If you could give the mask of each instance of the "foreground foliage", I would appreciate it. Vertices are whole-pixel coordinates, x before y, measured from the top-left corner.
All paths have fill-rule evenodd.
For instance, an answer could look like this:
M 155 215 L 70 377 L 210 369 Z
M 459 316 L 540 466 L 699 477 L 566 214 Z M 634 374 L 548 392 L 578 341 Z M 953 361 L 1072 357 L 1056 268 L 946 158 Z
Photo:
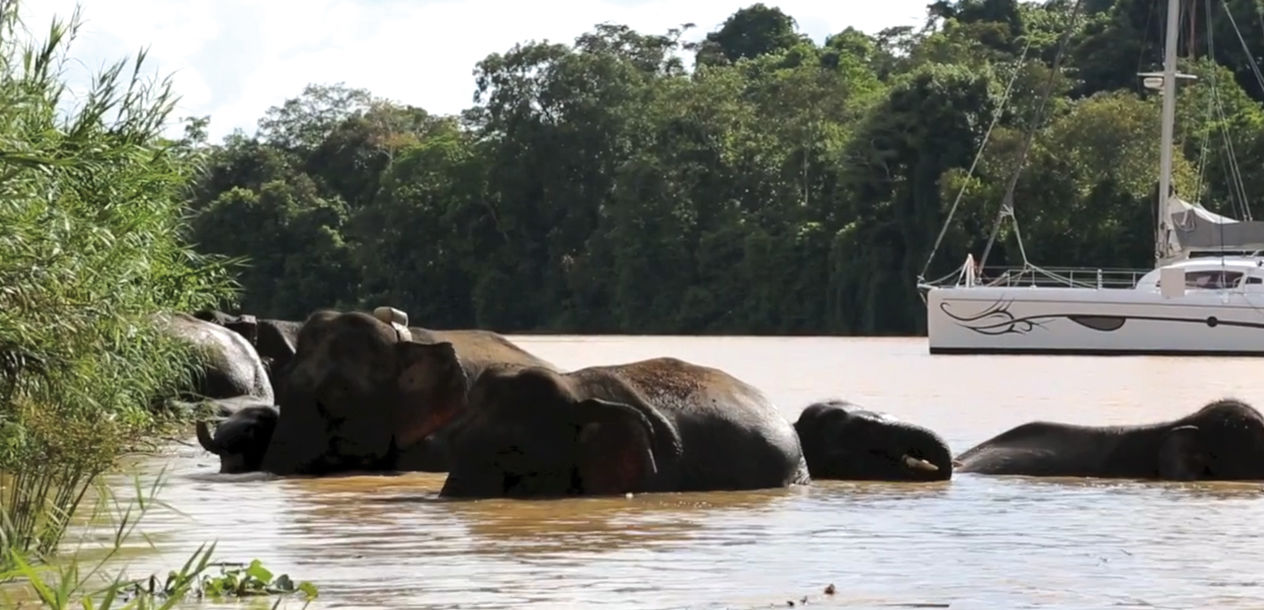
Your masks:
M 755 3 L 694 44 L 678 29 L 657 36 L 606 23 L 567 44 L 533 40 L 489 56 L 476 66 L 476 104 L 461 116 L 438 116 L 340 85 L 313 85 L 266 115 L 256 135 L 238 133 L 211 147 L 211 163 L 198 188 L 197 240 L 204 251 L 250 257 L 240 307 L 257 315 L 299 319 L 319 307 L 400 306 L 425 326 L 480 326 L 505 331 L 736 333 L 905 333 L 923 330 L 925 315 L 914 285 L 958 192 L 962 198 L 926 278 L 939 277 L 983 249 L 1028 130 L 1037 129 L 1014 199 L 1029 257 L 1040 265 L 1143 266 L 1151 263 L 1159 115 L 1157 96 L 1142 91 L 1136 72 L 1160 67 L 1163 6 L 1147 0 L 1088 1 L 947 0 L 930 4 L 925 28 L 893 27 L 871 36 L 848 28 L 818 44 L 797 32 L 793 19 L 774 7 Z M 1259 177 L 1236 189 L 1225 143 L 1231 143 L 1242 168 L 1264 161 L 1260 89 L 1230 22 L 1235 15 L 1248 48 L 1264 53 L 1264 31 L 1250 26 L 1260 0 L 1238 0 L 1196 9 L 1197 59 L 1181 68 L 1202 77 L 1179 98 L 1177 187 L 1214 210 L 1237 212 Z M 1005 227 L 988 264 L 1022 263 L 1011 227 Z M 971 180 L 964 178 L 988 130 L 992 137 Z M 1217 55 L 1204 51 L 1213 33 Z
M 135 535 L 137 525 L 151 509 L 166 506 L 155 497 L 165 478 L 160 472 L 148 490 L 142 488 L 137 477 L 135 484 L 136 497 L 127 507 L 120 506 L 114 494 L 104 486 L 97 486 L 97 502 L 91 515 L 90 522 L 99 522 L 105 517 L 116 517 L 117 522 L 110 544 L 90 567 L 80 557 L 86 549 L 81 549 L 66 561 L 51 565 L 30 562 L 22 552 L 12 547 L 5 549 L 5 562 L 14 567 L 0 574 L 0 582 L 14 582 L 26 585 L 25 596 L 43 606 L 57 610 L 75 607 L 88 610 L 170 608 L 191 598 L 221 601 L 234 598 L 276 597 L 271 608 L 276 608 L 291 595 L 301 597 L 304 607 L 319 595 L 315 585 L 305 581 L 296 584 L 285 574 L 275 576 L 256 559 L 249 564 L 230 568 L 227 564 L 219 564 L 219 574 L 208 574 L 215 544 L 200 546 L 178 570 L 170 571 L 165 578 L 154 575 L 144 578 L 126 579 L 120 574 L 107 577 L 105 567 L 122 552 L 124 544 Z M 5 604 L 10 607 L 20 606 L 20 599 L 5 593 Z
M 182 243 L 184 190 L 192 170 L 192 151 L 184 144 L 158 138 L 174 101 L 165 82 L 149 84 L 139 72 L 144 53 L 131 63 L 120 61 L 101 72 L 76 108 L 59 78 L 79 21 L 55 21 L 44 39 L 29 43 L 20 37 L 17 2 L 0 1 L 0 227 L 0 391 L 0 550 L 6 560 L 31 553 L 38 560 L 55 550 L 69 519 L 94 478 L 163 423 L 151 404 L 188 382 L 193 352 L 156 332 L 149 321 L 156 312 L 201 307 L 229 293 L 224 271 Z

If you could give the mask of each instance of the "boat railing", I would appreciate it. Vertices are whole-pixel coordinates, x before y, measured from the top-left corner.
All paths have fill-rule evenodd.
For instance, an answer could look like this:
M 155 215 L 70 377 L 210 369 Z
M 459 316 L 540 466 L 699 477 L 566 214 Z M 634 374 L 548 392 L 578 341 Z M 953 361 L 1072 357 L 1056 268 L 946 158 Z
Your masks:
M 973 259 L 968 257 L 966 264 L 941 278 L 928 282 L 919 282 L 920 288 L 927 289 L 933 287 L 1057 287 L 1130 289 L 1135 288 L 1140 279 L 1153 269 L 1119 268 L 1060 267 L 1042 267 L 1031 265 L 1016 267 L 988 267 L 980 268 L 972 265 Z
M 1140 279 L 1153 269 L 1107 268 L 1067 267 L 1043 267 L 1027 266 L 994 270 L 984 269 L 975 285 L 1002 286 L 1032 286 L 1134 289 Z

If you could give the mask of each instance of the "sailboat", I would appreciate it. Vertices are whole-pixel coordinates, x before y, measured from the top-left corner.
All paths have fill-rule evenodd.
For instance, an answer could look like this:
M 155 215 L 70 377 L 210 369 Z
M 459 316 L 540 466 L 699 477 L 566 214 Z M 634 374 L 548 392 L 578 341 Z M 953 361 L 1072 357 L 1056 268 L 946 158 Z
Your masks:
M 1264 222 L 1241 221 L 1214 213 L 1177 195 L 1171 187 L 1176 81 L 1193 78 L 1176 70 L 1179 0 L 1168 0 L 1163 72 L 1141 74 L 1145 86 L 1162 91 L 1160 159 L 1154 267 L 1140 270 L 1043 269 L 1030 264 L 987 280 L 970 254 L 961 267 L 939 284 L 918 280 L 926 301 L 929 351 L 933 354 L 1056 354 L 1257 356 L 1264 354 Z

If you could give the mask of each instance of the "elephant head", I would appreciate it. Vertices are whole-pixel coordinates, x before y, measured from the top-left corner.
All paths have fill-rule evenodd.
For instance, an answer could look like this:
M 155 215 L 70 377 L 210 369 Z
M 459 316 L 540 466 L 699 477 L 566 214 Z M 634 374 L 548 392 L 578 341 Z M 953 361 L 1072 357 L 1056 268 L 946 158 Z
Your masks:
M 233 315 L 217 310 L 200 310 L 192 315 L 198 319 L 220 325 L 236 332 L 244 337 L 253 345 L 257 343 L 258 336 L 257 332 L 258 322 L 255 316 L 246 314 L 240 315 Z
M 278 409 L 272 405 L 252 405 L 239 410 L 217 425 L 213 435 L 209 429 L 208 422 L 199 420 L 196 427 L 197 439 L 204 449 L 220 458 L 220 473 L 252 472 L 260 469 L 264 455 L 270 443 L 278 418 Z
M 1161 478 L 1179 480 L 1264 480 L 1264 417 L 1252 407 L 1237 399 L 1221 399 L 1208 404 L 1195 413 L 1169 424 L 1157 427 L 1158 439 L 1157 469 Z
M 295 356 L 288 365 L 279 395 L 282 414 L 263 468 L 277 474 L 319 474 L 337 471 L 393 469 L 397 451 L 421 440 L 451 420 L 463 408 L 467 379 L 451 343 L 417 343 L 406 326 L 408 316 L 392 308 L 378 308 L 373 316 L 359 312 L 320 311 L 309 316 L 300 330 Z
M 950 480 L 953 468 L 950 449 L 940 437 L 926 428 L 899 421 L 887 415 L 861 409 L 845 401 L 835 400 L 812 404 L 803 411 L 794 426 L 798 433 L 811 478 L 818 479 L 913 481 Z
M 274 386 L 278 384 L 279 372 L 286 367 L 295 354 L 297 337 L 301 323 L 281 320 L 258 320 L 255 316 L 247 314 L 233 315 L 216 310 L 202 310 L 195 313 L 194 317 L 223 326 L 241 335 L 254 347 L 264 364 Z
M 583 395 L 572 388 L 563 375 L 535 367 L 514 370 L 490 369 L 481 374 L 470 391 L 468 413 L 450 434 L 450 472 L 440 495 L 448 497 L 512 497 L 614 494 L 644 490 L 659 470 L 654 457 L 655 425 L 668 426 L 667 420 L 647 406 Z

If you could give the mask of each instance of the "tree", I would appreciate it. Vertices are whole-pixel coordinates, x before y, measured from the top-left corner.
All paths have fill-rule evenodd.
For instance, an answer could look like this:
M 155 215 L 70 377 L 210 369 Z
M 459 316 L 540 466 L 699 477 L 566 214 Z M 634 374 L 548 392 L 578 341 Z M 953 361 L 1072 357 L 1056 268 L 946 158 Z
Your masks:
M 308 84 L 298 97 L 288 99 L 282 105 L 270 107 L 258 124 L 259 136 L 267 143 L 289 152 L 306 153 L 314 149 L 340 122 L 360 111 L 367 109 L 375 100 L 367 90 L 350 88 L 341 82 L 330 85 Z
M 382 188 L 372 202 L 356 211 L 350 233 L 359 243 L 354 252 L 354 261 L 361 274 L 360 305 L 368 309 L 385 303 L 402 309 L 431 327 L 471 327 L 477 323 L 473 301 L 473 284 L 484 261 L 480 254 L 503 245 L 494 214 L 490 214 L 481 198 L 485 176 L 473 137 L 449 122 L 397 154 L 381 178 Z
M 914 308 L 915 300 L 902 300 L 899 294 L 913 294 L 914 281 L 943 222 L 943 207 L 938 182 L 945 170 L 968 165 L 979 145 L 993 105 L 991 76 L 961 67 L 929 64 L 906 76 L 890 90 L 885 100 L 868 115 L 846 153 L 853 165 L 847 180 L 851 196 L 850 212 L 855 219 L 837 243 L 841 257 L 875 261 L 869 266 L 857 266 L 872 279 L 849 288 L 859 293 L 848 299 L 853 308 L 849 326 L 862 333 L 893 332 L 911 321 L 925 322 Z
M 235 187 L 219 195 L 193 222 L 193 236 L 203 251 L 248 259 L 240 280 L 245 289 L 241 304 L 242 309 L 264 318 L 302 319 L 315 310 L 354 302 L 355 281 L 342 231 L 348 217 L 347 207 L 340 200 L 321 197 L 314 182 L 304 174 L 290 179 L 273 179 L 255 189 Z
M 399 151 L 418 142 L 441 120 L 416 107 L 400 106 L 384 101 L 375 103 L 365 111 L 352 114 L 334 126 L 312 150 L 305 164 L 306 172 L 324 186 L 331 194 L 339 197 L 354 209 L 365 205 L 374 195 L 378 186 L 378 178 Z
M 753 58 L 789 48 L 799 43 L 803 38 L 797 33 L 795 20 L 776 7 L 770 8 L 760 2 L 737 11 L 726 20 L 719 30 L 708 34 L 698 50 L 695 61 L 702 65 L 714 65 L 733 62 L 743 58 Z

